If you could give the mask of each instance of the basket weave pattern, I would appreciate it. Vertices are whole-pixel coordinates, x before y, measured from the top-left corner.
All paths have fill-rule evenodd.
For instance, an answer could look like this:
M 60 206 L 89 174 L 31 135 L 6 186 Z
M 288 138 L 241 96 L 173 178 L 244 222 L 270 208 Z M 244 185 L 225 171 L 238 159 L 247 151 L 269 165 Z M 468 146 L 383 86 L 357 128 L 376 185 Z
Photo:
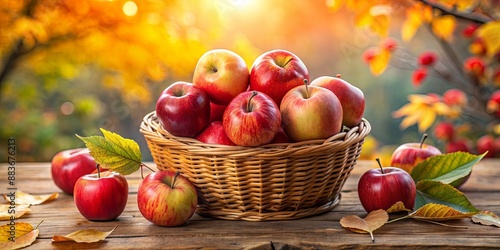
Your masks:
M 163 170 L 169 169 L 181 172 L 185 176 L 196 186 L 199 196 L 198 214 L 221 219 L 255 221 L 296 219 L 321 213 L 332 209 L 340 200 L 340 192 L 359 156 L 362 145 L 371 128 L 367 120 L 363 119 L 360 125 L 349 130 L 344 131 L 325 140 L 317 140 L 295 143 L 270 144 L 259 147 L 247 147 L 206 144 L 192 138 L 176 137 L 164 130 L 157 119 L 154 111 L 145 116 L 141 124 L 140 131 L 144 136 L 158 169 Z

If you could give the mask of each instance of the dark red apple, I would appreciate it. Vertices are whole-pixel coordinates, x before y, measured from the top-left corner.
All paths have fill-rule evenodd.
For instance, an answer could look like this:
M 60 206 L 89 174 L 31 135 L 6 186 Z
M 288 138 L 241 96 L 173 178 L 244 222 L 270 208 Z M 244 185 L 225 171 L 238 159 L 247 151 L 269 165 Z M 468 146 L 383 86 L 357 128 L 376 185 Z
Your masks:
M 66 193 L 72 195 L 74 190 L 75 183 L 81 176 L 92 173 L 96 168 L 96 163 L 87 148 L 80 148 L 76 149 L 65 150 L 58 153 L 52 158 L 51 165 L 51 172 L 52 178 L 55 184 L 62 190 Z
M 325 76 L 319 77 L 313 80 L 310 85 L 313 86 L 317 86 L 326 88 L 333 92 L 337 97 L 342 105 L 343 115 L 343 125 L 347 127 L 351 128 L 358 125 L 361 121 L 363 117 L 365 108 L 365 100 L 363 92 L 359 88 L 340 78 L 339 74 L 338 77 Z
M 224 130 L 224 128 L 221 121 L 215 121 L 211 123 L 202 131 L 202 132 L 195 137 L 198 140 L 205 143 L 209 144 L 213 144 L 228 145 L 232 146 L 236 145 L 229 138 L 226 134 Z
M 407 172 L 399 168 L 393 167 L 387 167 L 383 168 L 378 159 L 379 164 L 379 168 L 370 169 L 363 174 L 359 180 L 358 185 L 358 195 L 364 209 L 368 212 L 380 209 L 387 210 L 396 203 L 400 201 L 404 204 L 405 208 L 412 210 L 415 204 L 416 192 L 416 186 L 413 179 Z
M 406 143 L 401 145 L 395 149 L 391 157 L 391 166 L 400 168 L 410 173 L 416 165 L 431 156 L 442 154 L 442 152 L 437 148 L 433 146 L 424 143 L 426 138 L 427 138 L 427 134 L 424 134 L 421 139 L 420 143 Z
M 128 197 L 128 184 L 126 178 L 115 172 L 106 171 L 101 173 L 85 175 L 79 178 L 74 187 L 74 200 L 75 204 L 82 216 L 89 220 L 96 221 L 106 221 L 115 219 L 124 211 Z
M 210 102 L 208 97 L 202 89 L 195 85 L 185 82 L 175 82 L 163 91 L 156 104 L 156 114 L 163 128 L 173 135 L 175 136 L 188 137 L 193 137 L 203 130 L 208 125 L 210 117 Z
M 446 153 L 459 152 L 471 152 L 470 149 L 469 143 L 465 140 L 461 139 L 463 140 L 454 140 L 450 141 L 445 144 L 445 151 Z
M 210 105 L 210 122 L 217 121 L 222 121 L 222 117 L 227 105 L 221 105 L 211 102 Z
M 272 143 L 290 143 L 292 142 L 287 135 L 282 127 L 281 126 L 276 135 L 271 142 Z
M 223 122 L 224 130 L 232 142 L 240 146 L 259 146 L 271 142 L 276 135 L 281 126 L 281 116 L 279 108 L 271 98 L 265 94 L 257 91 L 247 91 L 238 95 L 230 102 L 225 111 L 223 117 Z
M 250 71 L 250 89 L 258 91 L 267 94 L 279 107 L 283 97 L 290 89 L 303 84 L 304 80 L 309 81 L 309 74 L 307 68 L 300 58 L 291 52 L 284 50 L 273 50 L 261 54 L 254 62 Z
M 477 153 L 480 154 L 486 153 L 485 158 L 491 158 L 495 157 L 495 140 L 493 136 L 491 135 L 482 135 L 477 141 L 476 145 L 477 149 Z

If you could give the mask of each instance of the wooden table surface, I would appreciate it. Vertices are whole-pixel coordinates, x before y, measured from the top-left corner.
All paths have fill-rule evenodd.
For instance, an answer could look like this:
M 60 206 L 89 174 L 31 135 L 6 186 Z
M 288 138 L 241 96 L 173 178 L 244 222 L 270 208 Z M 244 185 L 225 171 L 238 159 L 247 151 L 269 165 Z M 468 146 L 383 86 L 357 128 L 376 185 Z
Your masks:
M 483 248 L 500 249 L 500 228 L 492 226 L 485 226 L 473 223 L 469 218 L 446 222 L 451 225 L 468 227 L 467 229 L 447 227 L 410 219 L 387 224 L 374 232 L 376 241 L 372 243 L 368 234 L 359 234 L 346 230 L 338 222 L 344 216 L 352 214 L 362 217 L 367 216 L 359 201 L 356 189 L 359 176 L 370 168 L 375 167 L 375 161 L 358 161 L 343 189 L 340 203 L 332 210 L 323 214 L 297 220 L 257 222 L 220 220 L 203 217 L 195 214 L 186 225 L 178 227 L 158 227 L 145 220 L 138 210 L 136 200 L 138 186 L 141 180 L 139 172 L 127 177 L 130 190 L 129 199 L 124 212 L 117 220 L 106 222 L 91 222 L 82 217 L 75 206 L 72 197 L 61 192 L 53 183 L 50 173 L 50 163 L 16 163 L 16 186 L 18 190 L 34 194 L 47 194 L 60 191 L 59 199 L 37 206 L 32 206 L 32 212 L 18 220 L 36 225 L 43 220 L 39 227 L 40 233 L 36 241 L 26 249 L 163 249 L 167 248 L 172 249 L 381 249 L 406 247 L 419 248 L 479 249 Z M 500 216 L 500 160 L 484 159 L 474 167 L 471 177 L 461 189 L 476 208 L 493 212 Z M 103 231 L 108 231 L 116 226 L 115 230 L 106 240 L 96 243 L 51 243 L 52 236 L 69 234 L 73 231 L 92 228 Z M 0 164 L 1 176 L 0 187 L 1 193 L 7 193 L 7 164 Z M 148 162 L 149 167 L 155 165 Z

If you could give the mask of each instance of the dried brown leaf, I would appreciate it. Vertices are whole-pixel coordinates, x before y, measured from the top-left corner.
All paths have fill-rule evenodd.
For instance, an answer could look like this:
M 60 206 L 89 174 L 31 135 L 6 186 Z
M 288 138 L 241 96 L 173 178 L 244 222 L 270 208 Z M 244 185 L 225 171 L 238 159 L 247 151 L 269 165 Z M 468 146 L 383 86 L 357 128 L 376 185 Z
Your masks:
M 30 206 L 28 205 L 17 205 L 16 203 L 16 206 L 2 204 L 1 206 L 0 204 L 0 221 L 4 221 L 13 220 L 13 216 L 16 220 L 25 214 L 31 211 Z
M 382 209 L 378 209 L 380 210 L 375 210 L 371 212 L 363 219 L 355 215 L 349 215 L 341 218 L 340 223 L 343 227 L 357 233 L 369 233 L 371 237 L 372 241 L 374 241 L 373 231 L 374 231 L 384 225 L 388 221 L 389 217 L 387 212 Z
M 34 228 L 31 224 L 24 222 L 16 222 L 14 232 L 12 229 L 12 225 L 8 224 L 0 226 L 0 249 L 4 250 L 13 249 L 19 249 L 31 245 L 36 239 L 39 233 L 39 230 Z M 11 232 L 13 232 L 14 236 L 11 235 Z
M 472 216 L 472 218 L 471 218 L 474 223 L 478 223 L 483 225 L 500 227 L 500 217 L 490 211 L 482 211 Z
M 116 228 L 116 227 L 111 230 L 106 232 L 102 232 L 94 229 L 79 230 L 64 236 L 62 236 L 56 235 L 52 237 L 52 241 L 53 243 L 60 242 L 64 242 L 71 241 L 79 243 L 90 243 L 97 242 L 103 240 L 111 234 Z
M 404 211 L 409 212 L 412 210 L 407 208 L 406 208 L 403 202 L 402 201 L 398 201 L 388 209 L 386 210 L 388 214 L 389 213 L 401 212 Z
M 20 191 L 16 191 L 16 195 L 15 199 L 16 205 L 39 205 L 44 203 L 50 201 L 57 199 L 59 194 L 58 192 L 46 195 L 34 195 Z M 10 197 L 6 196 L 8 195 L 3 194 L 4 199 L 8 202 L 10 202 Z

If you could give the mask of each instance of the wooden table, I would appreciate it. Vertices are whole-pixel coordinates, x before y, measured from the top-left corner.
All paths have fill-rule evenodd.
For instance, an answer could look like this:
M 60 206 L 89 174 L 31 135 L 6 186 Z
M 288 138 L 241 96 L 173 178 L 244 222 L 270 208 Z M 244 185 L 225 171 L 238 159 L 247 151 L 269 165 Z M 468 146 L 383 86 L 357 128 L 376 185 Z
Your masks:
M 40 233 L 38 239 L 27 249 L 87 249 L 91 248 L 122 249 L 282 249 L 379 249 L 408 247 L 417 248 L 479 249 L 483 248 L 500 249 L 500 228 L 492 226 L 485 226 L 473 223 L 470 219 L 465 219 L 446 222 L 451 225 L 468 227 L 467 229 L 446 227 L 425 222 L 409 219 L 385 225 L 375 232 L 376 243 L 372 243 L 368 234 L 357 234 L 342 228 L 338 221 L 344 216 L 352 214 L 364 217 L 366 213 L 360 204 L 356 190 L 358 180 L 361 174 L 371 167 L 375 167 L 374 161 L 359 161 L 343 188 L 341 203 L 328 213 L 302 219 L 287 221 L 255 222 L 218 220 L 194 215 L 187 225 L 171 228 L 155 226 L 142 217 L 137 207 L 136 199 L 137 189 L 141 179 L 140 174 L 136 173 L 127 177 L 130 188 L 130 195 L 125 211 L 117 220 L 106 222 L 91 222 L 81 216 L 74 204 L 72 196 L 61 193 L 58 199 L 44 204 L 32 207 L 32 212 L 18 220 L 37 225 L 41 220 L 45 221 L 39 226 Z M 473 204 L 479 209 L 491 211 L 500 216 L 500 160 L 483 159 L 475 166 L 471 177 L 462 190 Z M 46 194 L 60 191 L 51 180 L 50 163 L 16 163 L 16 189 L 35 194 Z M 52 235 L 65 235 L 77 230 L 94 228 L 103 231 L 108 231 L 116 226 L 115 230 L 106 240 L 96 243 L 51 243 Z M 0 164 L 1 176 L 0 187 L 1 193 L 7 193 L 6 164 Z M 149 167 L 155 165 L 148 162 Z

